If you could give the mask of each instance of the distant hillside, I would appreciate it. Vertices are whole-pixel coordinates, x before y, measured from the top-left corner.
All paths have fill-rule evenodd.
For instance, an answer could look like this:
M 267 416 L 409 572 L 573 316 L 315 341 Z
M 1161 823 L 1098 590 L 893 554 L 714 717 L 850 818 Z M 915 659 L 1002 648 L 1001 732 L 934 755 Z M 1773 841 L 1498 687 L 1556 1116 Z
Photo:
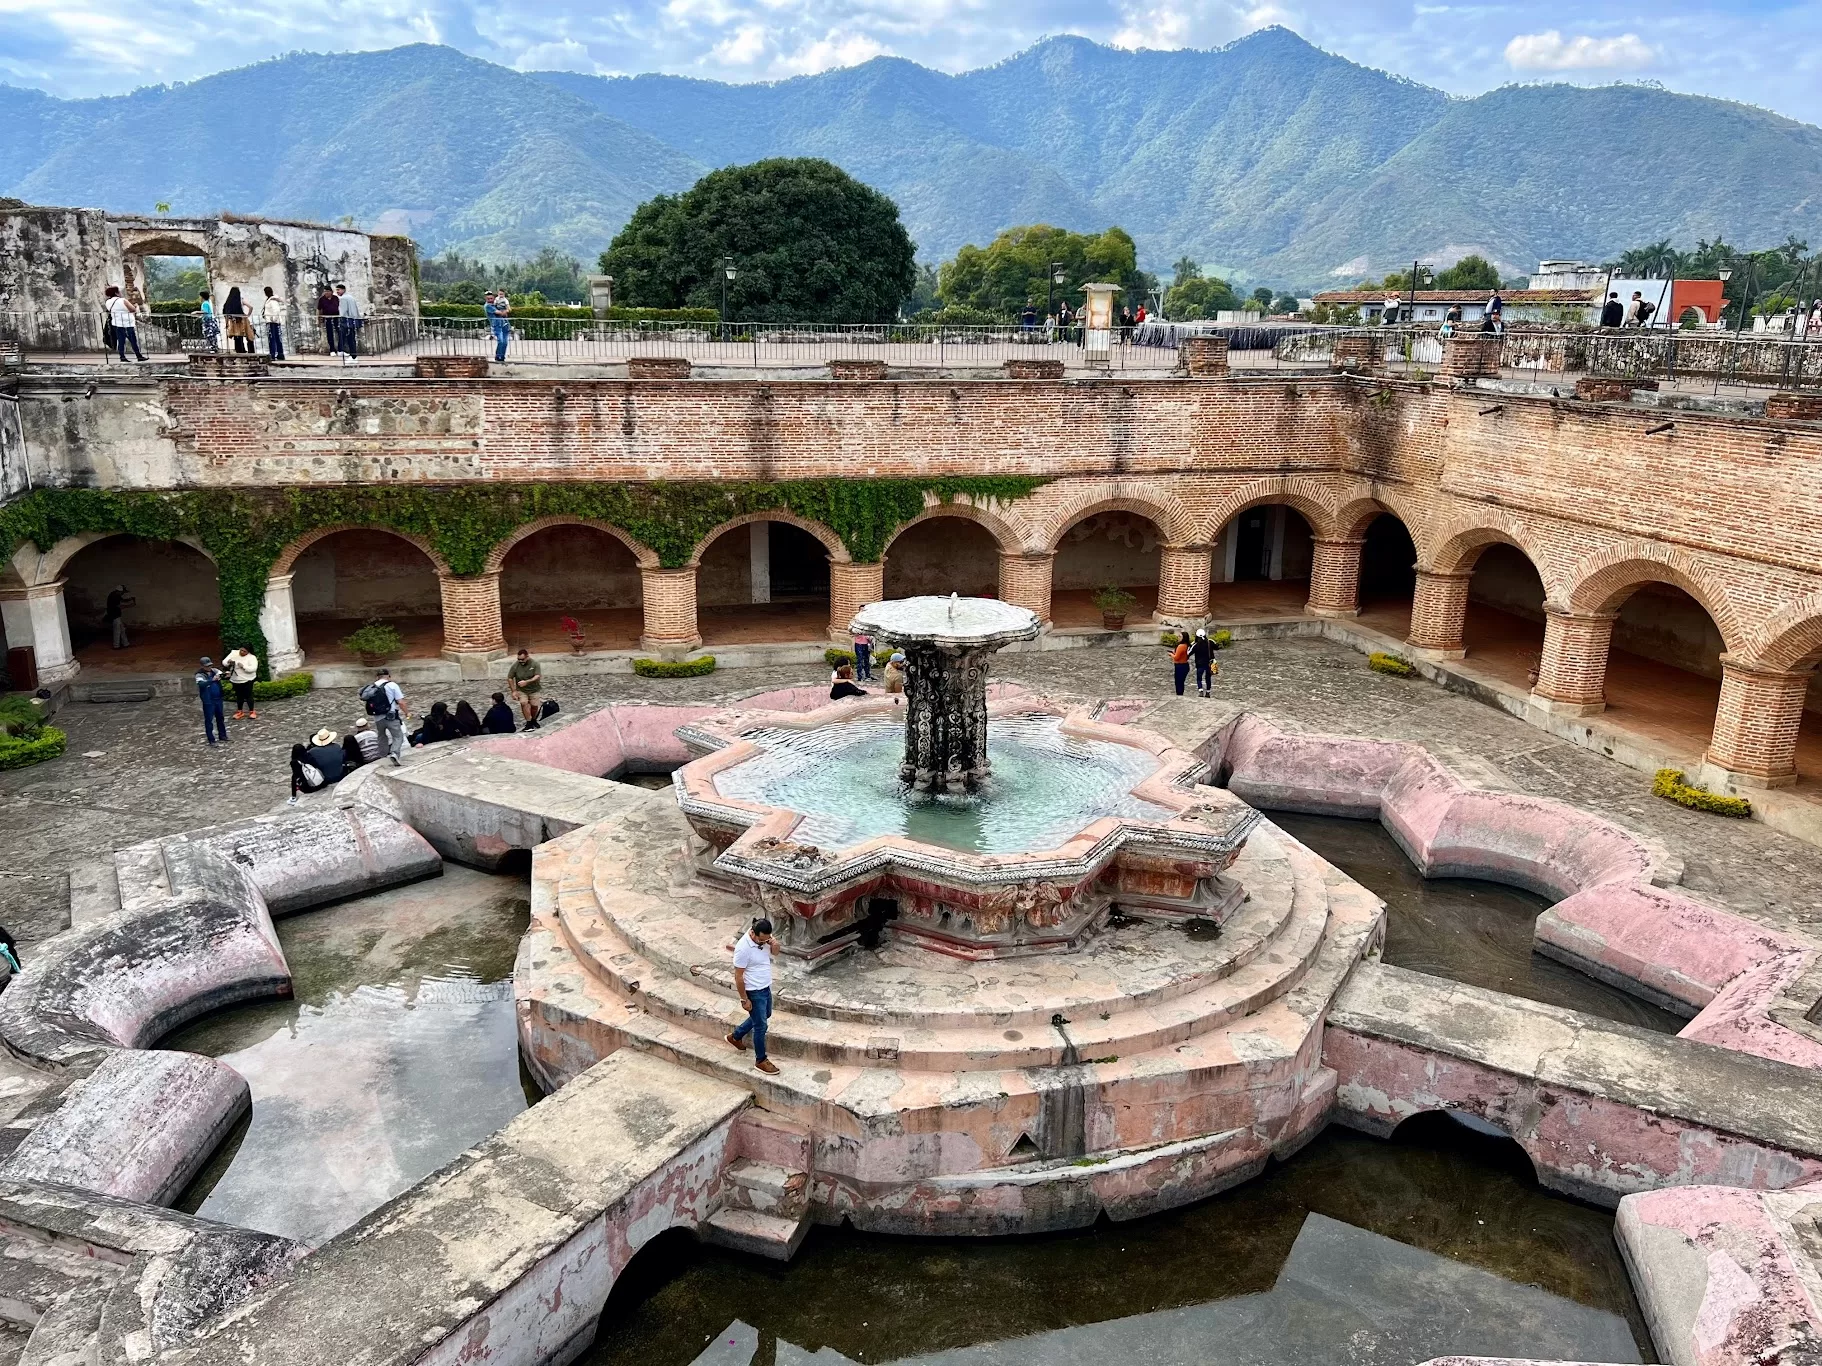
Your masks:
M 1416 257 L 1480 251 L 1514 273 L 1552 255 L 1600 258 L 1646 240 L 1724 235 L 1743 244 L 1770 244 L 1792 233 L 1822 242 L 1822 130 L 1739 105 L 1642 87 L 1522 86 L 1464 100 L 1343 60 L 1275 27 L 1216 51 L 1131 52 L 1060 37 L 989 68 L 951 76 L 894 58 L 775 84 L 733 85 L 656 75 L 616 78 L 511 71 L 432 45 L 336 56 L 302 55 L 118 98 L 66 102 L 0 85 L 0 195 L 144 211 L 165 200 L 179 213 L 220 210 L 355 220 L 411 233 L 430 252 L 453 246 L 496 259 L 554 244 L 591 262 L 642 198 L 687 186 L 707 168 L 780 155 L 822 155 L 895 198 L 927 261 L 1016 224 L 1043 221 L 1078 229 L 1126 226 L 1154 271 L 1186 253 L 1241 280 L 1314 287 L 1385 271 Z

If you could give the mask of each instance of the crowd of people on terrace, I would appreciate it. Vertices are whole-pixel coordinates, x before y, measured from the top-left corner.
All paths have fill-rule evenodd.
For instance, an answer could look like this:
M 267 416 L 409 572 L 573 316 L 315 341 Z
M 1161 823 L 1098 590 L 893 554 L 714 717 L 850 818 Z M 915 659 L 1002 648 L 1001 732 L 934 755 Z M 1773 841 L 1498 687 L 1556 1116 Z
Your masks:
M 208 289 L 199 290 L 197 308 L 185 316 L 199 320 L 201 342 L 210 353 L 224 350 L 224 340 L 235 354 L 258 354 L 261 340 L 270 359 L 284 362 L 287 307 L 272 285 L 263 287 L 263 299 L 250 305 L 238 285 L 230 288 L 218 312 Z M 361 332 L 366 320 L 364 307 L 344 282 L 332 285 L 325 281 L 311 304 L 329 354 L 340 358 L 342 365 L 354 365 L 358 361 Z M 130 348 L 137 363 L 146 361 L 138 336 L 139 319 L 149 308 L 118 285 L 108 285 L 104 297 L 103 349 L 114 351 L 123 364 Z

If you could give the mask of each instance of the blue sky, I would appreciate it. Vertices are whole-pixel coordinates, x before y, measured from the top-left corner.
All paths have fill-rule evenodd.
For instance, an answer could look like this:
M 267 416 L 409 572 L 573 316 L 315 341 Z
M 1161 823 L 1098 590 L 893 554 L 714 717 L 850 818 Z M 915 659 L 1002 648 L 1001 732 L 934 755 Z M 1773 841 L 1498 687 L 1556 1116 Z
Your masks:
M 991 64 L 1050 34 L 1071 33 L 1130 47 L 1214 47 L 1268 24 L 1282 23 L 1330 51 L 1463 95 L 1518 80 L 1656 80 L 1673 89 L 1742 100 L 1822 124 L 1822 0 L 1786 5 L 1768 0 L 1484 3 L 1396 0 L 515 0 L 480 6 L 464 0 L 51 0 L 0 0 L 0 80 L 69 96 L 117 93 L 142 85 L 189 79 L 290 51 L 372 49 L 419 41 L 442 42 L 504 65 L 614 73 L 655 70 L 735 81 L 774 79 L 855 63 L 885 52 L 951 71 Z

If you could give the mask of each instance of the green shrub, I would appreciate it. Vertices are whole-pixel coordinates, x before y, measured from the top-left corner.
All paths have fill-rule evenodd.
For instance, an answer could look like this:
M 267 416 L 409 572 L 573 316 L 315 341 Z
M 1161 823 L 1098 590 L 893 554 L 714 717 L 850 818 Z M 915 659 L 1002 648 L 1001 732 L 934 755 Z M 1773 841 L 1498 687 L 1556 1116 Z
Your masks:
M 43 726 L 45 718 L 39 705 L 23 692 L 0 697 L 0 735 L 19 737 L 34 734 Z
M 1174 648 L 1179 642 L 1181 638 L 1178 632 L 1166 630 L 1160 633 L 1160 645 L 1166 648 Z
M 713 673 L 716 667 L 716 660 L 711 654 L 684 661 L 662 661 L 639 657 L 633 661 L 633 670 L 638 676 L 652 678 L 680 678 L 704 676 Z
M 1110 615 L 1124 615 L 1137 601 L 1136 597 L 1125 589 L 1113 584 L 1109 584 L 1095 590 L 1091 595 L 1091 602 L 1099 610 Z
M 1215 649 L 1220 650 L 1230 648 L 1233 643 L 1233 636 L 1231 630 L 1223 628 L 1211 632 L 1210 639 Z
M 1233 643 L 1233 636 L 1230 630 L 1224 628 L 1209 632 L 1208 637 L 1214 649 L 1219 650 L 1230 648 Z M 1160 634 L 1160 644 L 1168 648 L 1173 648 L 1182 639 L 1193 639 L 1189 635 L 1167 630 Z
M 824 661 L 832 670 L 845 666 L 853 666 L 856 661 L 856 656 L 852 651 L 831 647 L 824 651 Z
M 9 770 L 27 767 L 63 755 L 68 740 L 64 732 L 52 726 L 42 725 L 29 737 L 0 734 L 0 770 Z
M 1369 668 L 1377 672 L 1397 677 L 1411 677 L 1417 673 L 1416 668 L 1406 660 L 1383 652 L 1374 652 L 1369 655 L 1368 662 Z
M 311 672 L 295 672 L 281 677 L 255 682 L 253 689 L 254 700 L 265 701 L 295 697 L 309 692 L 313 686 L 314 678 Z
M 373 618 L 339 641 L 344 649 L 361 656 L 388 659 L 398 655 L 403 649 L 403 641 L 398 631 L 386 622 Z
M 1746 799 L 1711 793 L 1703 788 L 1687 783 L 1685 774 L 1679 770 L 1667 768 L 1656 771 L 1652 787 L 1652 794 L 1687 808 L 1735 818 L 1746 818 L 1751 816 L 1751 803 Z

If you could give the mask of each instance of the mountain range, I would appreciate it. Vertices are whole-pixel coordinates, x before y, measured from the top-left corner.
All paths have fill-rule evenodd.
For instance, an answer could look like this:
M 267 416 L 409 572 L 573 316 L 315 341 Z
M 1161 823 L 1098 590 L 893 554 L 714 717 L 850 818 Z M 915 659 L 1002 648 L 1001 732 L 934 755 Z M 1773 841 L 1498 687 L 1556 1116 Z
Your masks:
M 1599 259 L 1664 236 L 1684 245 L 1719 234 L 1748 247 L 1822 234 L 1822 130 L 1753 107 L 1641 85 L 1523 85 L 1462 99 L 1325 53 L 1284 28 L 1268 28 L 1218 50 L 1126 51 L 1071 37 L 1049 39 L 997 65 L 952 76 L 893 57 L 783 82 L 737 85 L 664 75 L 619 77 L 517 72 L 432 45 L 336 55 L 297 54 L 182 84 L 81 101 L 0 85 L 0 196 L 144 212 L 165 201 L 178 213 L 234 212 L 338 220 L 411 234 L 422 246 L 502 259 L 554 245 L 591 262 L 643 198 L 684 188 L 710 168 L 773 156 L 823 156 L 896 199 L 923 260 L 937 261 L 1008 226 L 1041 221 L 1085 231 L 1121 224 L 1154 271 L 1185 254 L 1239 282 L 1315 287 L 1381 273 L 1416 258 L 1446 262 L 1474 250 L 1516 274 L 1551 256 Z

